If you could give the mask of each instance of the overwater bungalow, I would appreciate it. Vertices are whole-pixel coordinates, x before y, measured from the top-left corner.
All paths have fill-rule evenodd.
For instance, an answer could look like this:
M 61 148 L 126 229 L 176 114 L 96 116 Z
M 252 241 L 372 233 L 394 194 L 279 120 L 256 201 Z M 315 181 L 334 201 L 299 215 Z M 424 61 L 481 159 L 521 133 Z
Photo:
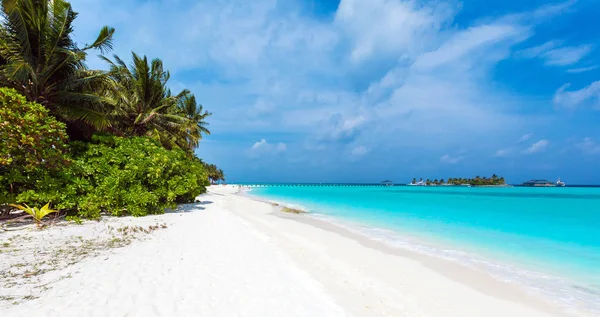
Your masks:
M 527 181 L 521 184 L 521 186 L 532 187 L 554 187 L 557 185 L 556 184 L 550 181 L 546 180 L 529 180 L 531 181 Z
M 392 186 L 394 185 L 392 181 L 390 180 L 384 180 L 386 181 L 382 181 L 381 184 L 383 186 Z

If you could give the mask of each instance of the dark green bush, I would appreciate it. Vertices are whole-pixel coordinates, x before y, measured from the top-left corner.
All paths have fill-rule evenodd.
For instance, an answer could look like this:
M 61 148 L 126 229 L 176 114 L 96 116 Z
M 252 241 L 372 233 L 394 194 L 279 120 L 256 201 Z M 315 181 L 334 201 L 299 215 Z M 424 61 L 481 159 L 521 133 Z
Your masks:
M 6 213 L 9 209 L 5 208 L 7 203 L 24 203 L 34 206 L 42 206 L 51 201 L 52 208 L 70 211 L 74 215 L 89 218 L 98 218 L 103 211 L 116 216 L 124 215 L 143 216 L 149 214 L 163 213 L 166 208 L 173 207 L 178 203 L 192 202 L 196 196 L 206 191 L 208 177 L 201 161 L 197 157 L 189 158 L 183 150 L 167 150 L 156 141 L 144 137 L 124 138 L 109 136 L 95 136 L 90 143 L 73 142 L 67 147 L 65 125 L 49 115 L 47 110 L 39 104 L 28 102 L 13 89 L 0 88 L 0 185 L 0 212 Z
M 52 117 L 44 107 L 37 103 L 29 102 L 13 89 L 5 88 L 0 88 L 0 205 L 14 202 L 17 195 L 25 191 L 35 189 L 40 181 L 47 179 L 53 179 L 59 171 L 69 164 L 65 154 L 67 137 L 65 125 Z
M 39 202 L 50 200 L 57 203 L 56 208 L 77 210 L 79 216 L 87 218 L 98 218 L 103 211 L 115 216 L 127 215 L 140 216 L 163 213 L 166 208 L 175 207 L 177 203 L 193 202 L 196 196 L 205 192 L 207 176 L 200 161 L 195 158 L 191 159 L 181 150 L 168 150 L 152 139 L 143 137 L 125 138 L 110 136 L 94 136 L 90 143 L 72 142 L 71 147 L 73 159 L 71 164 L 64 172 L 61 179 L 56 178 L 40 185 L 38 190 L 25 192 L 18 197 L 18 201 Z

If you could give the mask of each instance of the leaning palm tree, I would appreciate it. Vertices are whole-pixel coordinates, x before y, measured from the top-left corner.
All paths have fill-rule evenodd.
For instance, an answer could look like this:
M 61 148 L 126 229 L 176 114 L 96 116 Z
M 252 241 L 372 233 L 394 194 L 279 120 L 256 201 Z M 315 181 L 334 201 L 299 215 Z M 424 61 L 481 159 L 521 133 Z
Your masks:
M 115 55 L 113 61 L 105 57 L 101 57 L 111 66 L 108 72 L 112 86 L 107 93 L 107 97 L 114 108 L 111 121 L 119 123 L 112 127 L 113 133 L 129 136 L 148 136 L 158 140 L 168 148 L 179 147 L 184 149 L 188 148 L 188 137 L 189 119 L 179 110 L 178 106 L 183 98 L 191 94 L 187 89 L 173 96 L 167 86 L 170 75 L 168 71 L 164 70 L 162 61 L 158 58 L 149 62 L 146 56 L 141 57 L 132 52 L 132 63 L 128 66 L 122 59 Z
M 97 38 L 92 44 L 79 48 L 72 38 L 73 28 L 72 23 L 78 15 L 72 9 L 70 3 L 64 0 L 2 0 L 0 36 L 0 85 L 14 88 L 22 94 L 30 101 L 38 102 L 47 108 L 55 115 L 68 123 L 82 121 L 97 128 L 104 128 L 111 124 L 105 115 L 102 97 L 95 93 L 105 84 L 103 72 L 88 70 L 84 63 L 88 51 L 93 49 L 102 52 L 112 49 L 112 37 L 115 29 L 106 26 L 101 29 Z
M 213 114 L 203 110 L 203 106 L 198 104 L 194 95 L 188 94 L 179 100 L 178 109 L 188 120 L 186 130 L 187 134 L 188 148 L 191 151 L 198 146 L 203 134 L 210 135 L 210 132 L 206 126 L 210 124 L 204 120 Z

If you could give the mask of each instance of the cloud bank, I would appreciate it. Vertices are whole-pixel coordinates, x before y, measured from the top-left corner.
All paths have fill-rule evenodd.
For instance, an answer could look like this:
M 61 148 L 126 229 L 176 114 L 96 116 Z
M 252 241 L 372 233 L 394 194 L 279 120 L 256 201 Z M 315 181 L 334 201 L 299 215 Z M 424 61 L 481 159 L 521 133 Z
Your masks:
M 74 0 L 73 5 L 80 14 L 76 28 L 79 42 L 91 42 L 95 30 L 106 24 L 116 27 L 115 53 L 127 58 L 131 51 L 161 58 L 172 72 L 172 89 L 190 88 L 211 113 L 211 135 L 197 153 L 220 163 L 230 176 L 248 180 L 266 173 L 251 174 L 232 158 L 244 153 L 253 158 L 278 155 L 277 163 L 264 159 L 264 164 L 275 174 L 289 173 L 293 177 L 321 177 L 326 172 L 348 175 L 348 170 L 369 177 L 395 171 L 400 174 L 399 162 L 426 171 L 452 165 L 469 167 L 461 173 L 485 173 L 476 169 L 478 164 L 456 164 L 478 158 L 509 158 L 511 153 L 536 153 L 548 146 L 551 140 L 540 140 L 527 149 L 513 148 L 515 140 L 528 141 L 531 132 L 543 130 L 560 117 L 550 111 L 587 105 L 597 106 L 600 81 L 583 83 L 575 78 L 579 90 L 570 90 L 565 81 L 547 84 L 548 93 L 541 99 L 533 93 L 520 93 L 510 86 L 511 78 L 500 80 L 496 75 L 503 66 L 538 58 L 549 69 L 560 68 L 563 74 L 584 75 L 596 72 L 592 62 L 594 47 L 587 43 L 569 43 L 561 35 L 540 37 L 538 33 L 552 21 L 575 10 L 576 2 L 559 2 L 501 15 L 483 11 L 474 19 L 460 20 L 461 5 L 456 1 L 343 0 L 322 12 L 316 12 L 304 1 L 258 0 L 200 1 L 172 0 L 150 1 L 109 1 Z M 310 173 L 295 172 L 299 163 L 311 167 Z M 105 67 L 98 59 L 90 58 L 90 67 Z M 523 76 L 520 68 L 512 77 Z M 359 156 L 370 158 L 358 163 Z

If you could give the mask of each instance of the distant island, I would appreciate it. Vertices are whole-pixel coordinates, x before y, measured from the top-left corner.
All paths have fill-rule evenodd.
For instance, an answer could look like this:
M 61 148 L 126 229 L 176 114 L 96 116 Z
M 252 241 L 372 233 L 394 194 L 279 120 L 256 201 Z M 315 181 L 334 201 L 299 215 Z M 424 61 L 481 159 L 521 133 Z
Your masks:
M 474 178 L 449 178 L 446 182 L 443 178 L 441 179 L 430 180 L 430 179 L 424 180 L 421 178 L 418 182 L 415 177 L 408 185 L 425 186 L 436 186 L 440 185 L 445 186 L 460 185 L 483 186 L 505 186 L 506 184 L 504 177 L 499 177 L 494 173 L 490 178 L 477 176 Z

